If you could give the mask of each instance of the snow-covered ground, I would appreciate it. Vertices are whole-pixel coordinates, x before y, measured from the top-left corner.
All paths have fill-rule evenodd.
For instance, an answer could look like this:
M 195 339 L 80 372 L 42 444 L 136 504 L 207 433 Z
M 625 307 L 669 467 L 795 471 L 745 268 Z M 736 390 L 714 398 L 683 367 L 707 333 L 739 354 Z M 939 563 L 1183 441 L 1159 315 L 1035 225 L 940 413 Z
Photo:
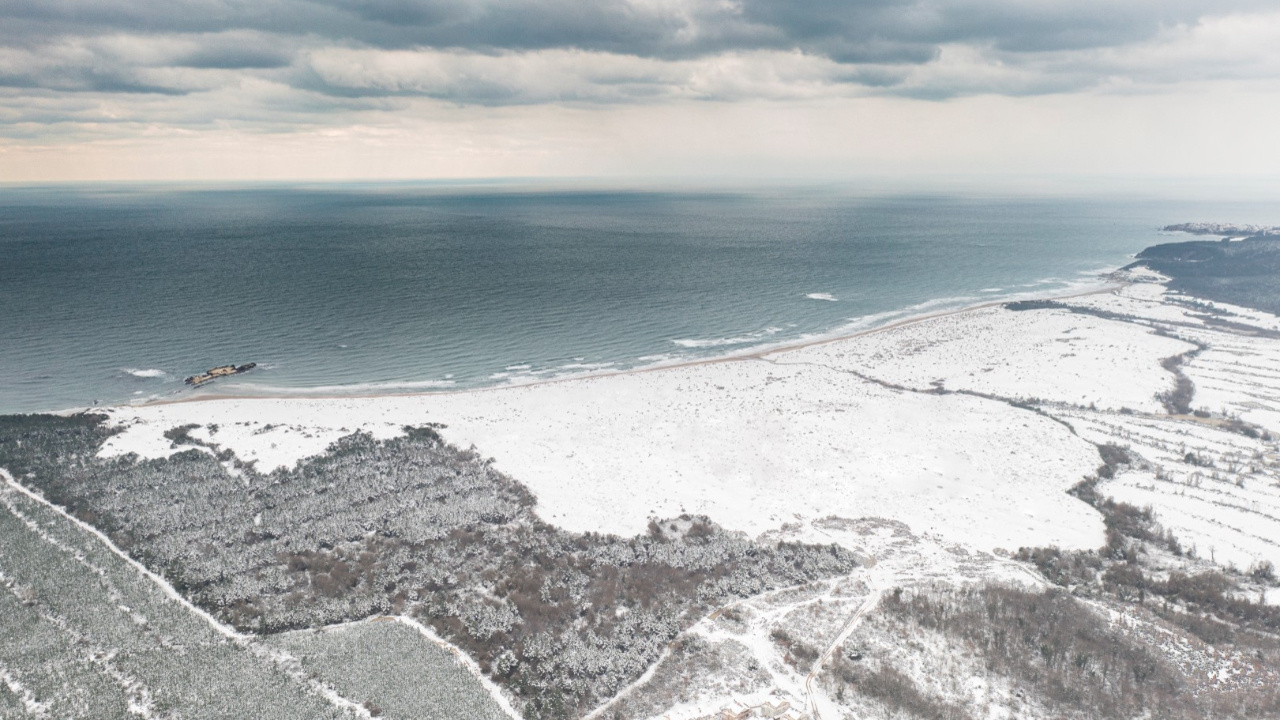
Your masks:
M 1208 348 L 1185 371 L 1196 385 L 1197 390 L 1194 404 L 1217 413 L 1237 415 L 1245 420 L 1265 427 L 1273 432 L 1280 433 L 1280 340 L 1247 336 L 1213 337 Z
M 642 534 L 650 517 L 702 513 L 724 526 L 757 535 L 803 518 L 877 516 L 903 521 L 915 530 L 986 549 L 1052 544 L 1075 548 L 1096 547 L 1102 543 L 1102 521 L 1092 509 L 1063 494 L 1099 463 L 1095 447 L 1052 419 L 991 399 L 962 395 L 942 395 L 889 388 L 847 372 L 838 353 L 882 340 L 874 335 L 769 356 L 554 383 L 462 393 L 379 398 L 222 400 L 112 409 L 115 420 L 127 428 L 103 450 L 110 455 L 133 451 L 148 456 L 174 451 L 163 431 L 194 422 L 204 427 L 193 434 L 229 448 L 264 471 L 321 451 L 328 443 L 358 428 L 388 437 L 407 424 L 444 423 L 443 436 L 460 446 L 474 445 L 534 492 L 544 519 L 571 530 Z M 1163 349 L 1168 340 L 1135 333 Z M 1157 349 L 1146 353 L 1158 377 Z M 1023 323 L 1022 315 L 1002 311 L 1010 322 Z M 953 332 L 939 323 L 938 334 Z
M 815 346 L 778 354 L 777 362 L 787 364 L 813 363 L 840 369 L 862 371 L 890 383 L 923 390 L 938 386 L 1012 398 L 1032 398 L 1117 409 L 1124 407 L 1151 412 L 1161 409 L 1155 393 L 1168 389 L 1174 378 L 1160 368 L 1160 360 L 1195 348 L 1187 342 L 1155 335 L 1151 329 L 1062 310 L 1012 312 L 1000 307 L 988 307 L 931 318 L 866 335 L 854 341 Z
M 735 715 L 748 709 L 773 711 L 786 720 L 808 717 L 843 718 L 833 697 L 815 680 L 836 655 L 851 648 L 849 639 L 874 612 L 884 594 L 898 588 L 944 583 L 974 583 L 988 581 L 1039 588 L 1044 581 L 1021 565 L 996 556 L 913 534 L 903 523 L 869 518 L 858 520 L 825 519 L 794 525 L 770 537 L 786 541 L 835 542 L 854 548 L 867 559 L 867 566 L 849 576 L 768 593 L 720 608 L 686 632 L 674 650 L 652 674 L 619 695 L 612 704 L 598 708 L 593 717 L 608 717 L 617 710 L 624 717 L 659 717 L 668 720 L 690 720 Z M 957 682 L 964 683 L 969 675 L 956 673 Z
M 1085 438 L 1122 445 L 1147 463 L 1147 467 L 1130 470 L 1103 484 L 1102 490 L 1119 500 L 1142 507 L 1152 506 L 1161 524 L 1172 532 L 1187 550 L 1225 566 L 1231 564 L 1244 571 L 1261 560 L 1280 562 L 1280 469 L 1265 442 L 1207 424 L 1151 418 L 1142 419 L 1077 412 L 1070 420 Z
M 1161 285 L 1139 284 L 1118 293 L 1075 299 L 1071 303 L 1138 317 L 1144 322 L 1207 347 L 1181 368 L 1195 386 L 1191 407 L 1210 413 L 1209 417 L 1172 416 L 1165 413 L 1127 414 L 1076 407 L 1060 407 L 1049 410 L 1073 425 L 1082 437 L 1096 443 L 1113 443 L 1127 448 L 1141 460 L 1137 466 L 1102 485 L 1103 491 L 1122 501 L 1153 508 L 1160 523 L 1173 532 L 1185 548 L 1219 564 L 1245 570 L 1264 560 L 1280 566 L 1280 401 L 1280 318 L 1258 311 L 1219 303 L 1211 304 L 1165 292 Z
M 874 561 L 851 576 L 746 600 L 693 626 L 652 671 L 614 702 L 629 717 L 697 718 L 754 709 L 786 717 L 842 717 L 812 677 L 892 587 L 927 587 L 930 583 L 1042 582 L 997 549 L 1055 545 L 1071 550 L 1103 545 L 1101 517 L 1066 491 L 1102 464 L 1096 446 L 1112 443 L 1129 449 L 1134 463 L 1098 487 L 1120 500 L 1153 508 L 1159 522 L 1200 559 L 1242 569 L 1280 560 L 1280 317 L 1170 294 L 1156 275 L 1131 273 L 1124 288 L 1062 300 L 1063 307 L 1017 311 L 988 306 L 924 319 L 839 340 L 722 361 L 481 391 L 370 398 L 227 399 L 108 409 L 123 432 L 107 442 L 103 454 L 163 455 L 179 450 L 162 434 L 173 427 L 196 423 L 192 436 L 232 451 L 265 471 L 292 464 L 356 429 L 391 438 L 408 425 L 443 423 L 446 440 L 476 448 L 535 493 L 542 518 L 571 530 L 638 534 L 651 518 L 696 513 L 761 538 L 843 544 Z M 901 651 L 874 626 L 858 642 L 879 643 L 922 689 L 979 707 L 987 717 L 1037 716 L 1037 709 L 977 667 L 966 669 L 939 638 L 912 637 Z M 1158 645 L 1172 643 L 1213 673 L 1231 663 L 1137 617 L 1116 617 Z M 1180 370 L 1195 384 L 1194 415 L 1170 414 L 1157 395 L 1174 389 L 1178 373 L 1161 362 L 1187 353 Z M 951 668 L 936 678 L 922 669 Z

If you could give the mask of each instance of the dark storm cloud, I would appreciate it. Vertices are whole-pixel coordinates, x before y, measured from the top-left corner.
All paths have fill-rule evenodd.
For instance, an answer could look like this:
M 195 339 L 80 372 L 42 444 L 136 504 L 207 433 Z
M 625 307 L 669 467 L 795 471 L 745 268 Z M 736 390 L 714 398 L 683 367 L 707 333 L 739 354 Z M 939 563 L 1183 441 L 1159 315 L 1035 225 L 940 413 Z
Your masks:
M 215 44 L 199 47 L 187 53 L 175 56 L 172 63 L 176 66 L 203 69 L 222 69 L 226 70 L 247 69 L 268 69 L 288 66 L 292 61 L 291 53 L 264 43 L 221 45 Z
M 23 44 L 63 35 L 206 33 L 245 30 L 385 48 L 425 47 L 495 51 L 569 47 L 664 58 L 687 57 L 728 50 L 798 49 L 849 62 L 924 62 L 934 57 L 938 44 L 949 42 L 989 42 L 1002 49 L 1021 52 L 1110 46 L 1148 38 L 1163 26 L 1194 21 L 1203 15 L 1267 7 L 1256 0 L 1039 0 L 921 0 L 914 2 L 882 0 L 687 0 L 683 2 L 628 2 L 624 0 L 122 0 L 4 0 L 0 2 L 0 36 L 10 43 Z
M 811 2 L 791 3 L 775 0 L 743 0 L 743 20 L 778 32 L 778 42 L 826 52 L 835 58 L 847 54 L 860 61 L 859 50 L 879 42 L 901 48 L 903 61 L 920 61 L 933 48 L 945 43 L 989 43 L 999 49 L 1016 52 L 1029 52 L 1106 47 L 1147 39 L 1165 26 L 1192 22 L 1209 13 L 1219 14 L 1235 10 L 1265 7 L 1262 2 L 1207 2 L 1196 0 L 1070 0 L 924 0 L 917 2 L 815 0 Z
M 1271 0 L 633 0 L 21 0 L 0 0 L 0 86 L 61 92 L 189 94 L 251 80 L 278 84 L 304 94 L 342 98 L 418 95 L 491 105 L 557 101 L 636 102 L 665 95 L 727 99 L 755 92 L 752 77 L 690 89 L 684 77 L 660 67 L 728 54 L 795 52 L 830 65 L 825 82 L 917 97 L 941 98 L 978 92 L 1020 94 L 1078 89 L 1116 73 L 1115 68 L 1072 61 L 1071 54 L 1086 55 L 1149 41 L 1172 28 L 1194 24 L 1203 17 L 1270 9 Z M 1016 78 L 956 77 L 912 85 L 909 71 L 936 62 L 949 46 L 984 52 L 1001 68 L 1026 71 Z M 583 51 L 582 63 L 595 64 L 601 53 L 628 59 L 637 67 L 608 73 L 559 61 L 524 62 L 528 54 Z M 424 64 L 407 58 L 325 57 L 326 52 L 433 51 L 442 56 Z M 1042 56 L 1070 66 L 1070 71 L 1055 71 Z M 796 78 L 779 74 L 775 86 Z M 546 79 L 544 73 L 560 73 L 562 80 Z
M 89 72 L 64 72 L 52 77 L 45 75 L 15 73 L 11 74 L 0 74 L 0 86 L 24 89 L 40 89 L 70 92 L 97 92 L 101 93 L 154 94 L 178 96 L 187 94 L 187 90 L 163 84 L 148 83 L 134 78 L 116 76 L 111 74 L 97 74 Z
M 175 0 L 167 3 L 154 0 L 43 0 L 39 3 L 7 0 L 0 1 L 0 38 L 19 45 L 58 35 L 209 33 L 243 30 L 384 48 L 429 47 L 485 50 L 578 47 L 653 55 L 670 41 L 684 23 L 665 11 L 640 10 L 621 0 L 478 2 L 467 0 L 262 0 L 250 3 L 233 0 Z

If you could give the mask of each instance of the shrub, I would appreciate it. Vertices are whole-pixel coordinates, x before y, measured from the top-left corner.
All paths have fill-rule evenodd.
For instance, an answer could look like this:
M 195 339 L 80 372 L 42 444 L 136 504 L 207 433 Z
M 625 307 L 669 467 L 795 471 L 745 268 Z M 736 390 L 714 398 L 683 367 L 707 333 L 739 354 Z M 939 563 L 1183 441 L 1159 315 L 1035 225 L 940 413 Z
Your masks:
M 833 663 L 830 671 L 842 684 L 837 691 L 838 698 L 843 698 L 846 684 L 857 694 L 879 701 L 896 716 L 902 715 L 923 720 L 966 720 L 971 717 L 964 708 L 922 692 L 912 679 L 891 666 L 881 665 L 875 669 L 862 668 L 845 658 L 840 658 Z
M 899 618 L 933 629 L 971 644 L 991 668 L 1025 686 L 1061 713 L 1099 718 L 1130 718 L 1144 714 L 1165 718 L 1194 717 L 1186 711 L 1190 697 L 1176 671 L 1143 646 L 1113 631 L 1108 623 L 1071 596 L 1061 591 L 1038 592 L 1000 585 L 917 594 L 908 599 L 892 595 L 885 600 L 886 611 Z
M 1275 569 L 1273 563 L 1269 561 L 1260 561 L 1253 566 L 1249 572 L 1250 576 L 1256 581 L 1263 583 L 1273 583 L 1276 579 Z

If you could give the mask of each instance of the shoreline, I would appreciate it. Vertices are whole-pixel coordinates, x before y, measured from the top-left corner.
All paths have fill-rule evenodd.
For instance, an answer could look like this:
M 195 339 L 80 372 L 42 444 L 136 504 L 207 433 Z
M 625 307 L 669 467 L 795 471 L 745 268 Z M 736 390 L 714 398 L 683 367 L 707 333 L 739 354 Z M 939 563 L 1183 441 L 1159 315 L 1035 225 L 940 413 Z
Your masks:
M 1007 304 L 1018 300 L 1007 298 L 933 312 L 912 315 L 881 325 L 849 332 L 831 331 L 840 334 L 799 339 L 774 346 L 757 347 L 736 353 L 670 363 L 662 363 L 618 370 L 597 371 L 529 381 L 468 388 L 394 392 L 309 394 L 304 388 L 295 393 L 257 393 L 211 394 L 172 399 L 158 399 L 136 403 L 109 404 L 50 411 L 56 414 L 70 414 L 115 408 L 145 408 L 225 400 L 296 400 L 300 401 L 454 396 L 506 390 L 532 388 L 585 380 L 642 374 L 750 360 L 760 360 L 770 356 L 861 338 L 931 320 Z M 1111 279 L 1121 268 L 1099 276 L 1103 281 L 1102 286 L 1081 292 L 1026 294 L 1021 300 L 1062 300 L 1113 292 L 1129 285 L 1128 281 Z
M 1085 505 L 1057 512 L 1061 494 L 1097 467 L 1097 449 L 1052 419 L 966 393 L 943 395 L 927 392 L 944 362 L 956 387 L 983 392 L 1155 410 L 1153 395 L 1167 388 L 1160 360 L 1192 346 L 1138 328 L 1068 312 L 1025 313 L 1002 310 L 1001 305 L 1017 298 L 1002 297 L 945 309 L 939 308 L 821 337 L 673 365 L 479 389 L 330 397 L 206 397 L 104 410 L 123 430 L 102 447 L 103 456 L 165 457 L 177 449 L 165 433 L 176 426 L 201 425 L 195 436 L 231 451 L 263 473 L 292 468 L 356 431 L 380 441 L 399 437 L 407 426 L 437 424 L 444 440 L 459 448 L 474 447 L 536 496 L 540 517 L 560 528 L 628 536 L 643 534 L 650 518 L 699 514 L 754 537 L 794 518 L 878 516 L 900 520 L 916 531 L 987 549 L 1050 544 L 1078 549 L 1100 545 L 1103 527 Z M 1082 283 L 1035 296 L 1109 305 L 1140 278 L 1099 272 Z M 862 370 L 895 384 L 927 391 L 905 394 L 861 377 Z M 1042 366 L 1059 361 L 1059 371 L 1046 378 Z

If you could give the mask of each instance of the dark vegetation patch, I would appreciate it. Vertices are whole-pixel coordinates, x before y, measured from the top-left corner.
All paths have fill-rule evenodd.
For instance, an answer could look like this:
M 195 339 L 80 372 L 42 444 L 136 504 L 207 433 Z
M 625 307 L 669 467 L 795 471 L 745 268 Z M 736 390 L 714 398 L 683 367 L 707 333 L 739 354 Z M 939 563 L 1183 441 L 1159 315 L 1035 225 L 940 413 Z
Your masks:
M 972 717 L 964 708 L 923 692 L 909 676 L 886 664 L 870 668 L 844 657 L 840 657 L 832 663 L 828 671 L 839 685 L 836 692 L 837 699 L 843 701 L 847 693 L 851 692 L 873 699 L 886 707 L 896 717 L 917 718 L 921 720 L 968 720 Z
M 780 627 L 773 630 L 770 637 L 783 651 L 784 660 L 801 672 L 807 673 L 821 654 L 818 649 L 800 639 L 795 638 L 786 630 Z
M 99 529 L 197 603 L 240 629 L 264 633 L 318 626 L 385 613 L 412 613 L 468 652 L 495 679 L 524 700 L 528 718 L 576 718 L 643 673 L 677 634 L 724 600 L 850 572 L 857 565 L 854 555 L 837 547 L 755 542 L 697 516 L 655 522 L 649 534 L 633 538 L 565 532 L 538 519 L 532 494 L 476 453 L 449 446 L 431 427 L 409 428 L 405 436 L 382 442 L 360 432 L 340 439 L 321 455 L 304 460 L 293 469 L 261 474 L 210 443 L 160 460 L 96 459 L 96 450 L 110 434 L 101 416 L 0 416 L 0 466 Z M 165 434 L 175 445 L 193 443 L 188 425 Z
M 1195 345 L 1195 349 L 1165 358 L 1161 362 L 1161 367 L 1175 376 L 1175 384 L 1173 388 L 1156 396 L 1169 414 L 1191 415 L 1203 419 L 1212 418 L 1212 413 L 1205 409 L 1191 409 L 1195 393 L 1195 385 L 1182 369 L 1186 364 L 1207 349 L 1209 345 L 1201 341 L 1175 334 L 1161 328 L 1155 333 Z M 1254 439 L 1271 440 L 1271 436 L 1264 428 L 1245 421 L 1238 417 L 1227 416 L 1218 420 L 1220 428 Z
M 1060 310 L 1077 314 L 1094 316 L 1102 319 L 1129 322 L 1139 321 L 1142 319 L 1134 315 L 1114 312 L 1103 309 L 1073 305 L 1050 299 L 1034 299 L 1004 303 L 1004 308 L 1015 312 L 1039 310 Z
M 1156 245 L 1140 252 L 1131 267 L 1144 266 L 1170 277 L 1170 288 L 1204 299 L 1225 302 L 1280 314 L 1280 237 L 1254 237 L 1236 242 L 1194 241 Z
M 1161 362 L 1161 367 L 1175 376 L 1175 387 L 1169 390 L 1156 395 L 1169 414 L 1188 414 L 1192 412 L 1191 404 L 1195 391 L 1194 383 L 1190 379 L 1182 370 L 1182 365 L 1200 351 L 1196 350 L 1164 358 Z
M 163 433 L 163 437 L 170 440 L 172 449 L 184 444 L 198 445 L 200 442 L 190 436 L 190 432 L 200 426 L 197 424 L 188 424 L 171 428 Z
M 1101 481 L 1114 478 L 1119 470 L 1131 462 L 1128 451 L 1118 445 L 1106 444 L 1099 447 L 1099 453 L 1103 461 L 1094 474 L 1072 488 L 1069 493 L 1091 505 L 1101 513 L 1106 530 L 1106 544 L 1099 553 L 1101 558 L 1131 561 L 1135 560 L 1141 547 L 1134 541 L 1143 541 L 1163 547 L 1175 555 L 1181 555 L 1183 550 L 1174 536 L 1159 526 L 1150 508 L 1141 508 L 1129 503 L 1119 502 L 1099 492 L 1097 486 Z
M 1210 717 L 1273 717 L 1280 709 L 1280 688 L 1264 684 L 1218 691 L 1170 663 L 1143 642 L 1131 637 L 1063 590 L 1040 592 L 999 585 L 919 592 L 909 596 L 899 591 L 887 596 L 882 608 L 890 617 L 943 633 L 972 649 L 992 671 L 1010 679 L 1046 705 L 1053 717 L 1084 717 L 1115 720 L 1143 717 L 1192 720 Z M 962 717 L 931 711 L 913 711 L 915 717 Z M 858 691 L 868 693 L 866 684 Z
M 1138 564 L 1127 563 L 1113 566 L 1104 573 L 1103 582 L 1111 593 L 1127 600 L 1144 603 L 1148 597 L 1158 601 L 1159 608 L 1167 615 L 1181 613 L 1187 617 L 1196 618 L 1195 622 L 1179 623 L 1189 628 L 1201 627 L 1214 629 L 1194 633 L 1210 644 L 1229 643 L 1259 644 L 1248 642 L 1247 633 L 1226 632 L 1230 629 L 1252 631 L 1264 637 L 1280 634 L 1280 608 L 1263 604 L 1241 596 L 1234 581 L 1223 573 L 1212 571 L 1191 574 L 1172 572 L 1162 579 L 1154 578 Z M 1271 642 L 1261 643 L 1269 648 L 1275 645 L 1274 637 Z
M 1157 398 L 1169 414 L 1193 414 L 1199 417 L 1208 417 L 1209 413 L 1202 411 L 1192 411 L 1191 403 L 1195 393 L 1195 385 L 1182 369 L 1184 365 L 1210 347 L 1202 341 L 1181 336 L 1162 328 L 1157 330 L 1156 334 L 1195 345 L 1193 349 L 1183 353 L 1165 358 L 1161 362 L 1161 367 L 1176 377 L 1173 389 L 1157 394 Z

